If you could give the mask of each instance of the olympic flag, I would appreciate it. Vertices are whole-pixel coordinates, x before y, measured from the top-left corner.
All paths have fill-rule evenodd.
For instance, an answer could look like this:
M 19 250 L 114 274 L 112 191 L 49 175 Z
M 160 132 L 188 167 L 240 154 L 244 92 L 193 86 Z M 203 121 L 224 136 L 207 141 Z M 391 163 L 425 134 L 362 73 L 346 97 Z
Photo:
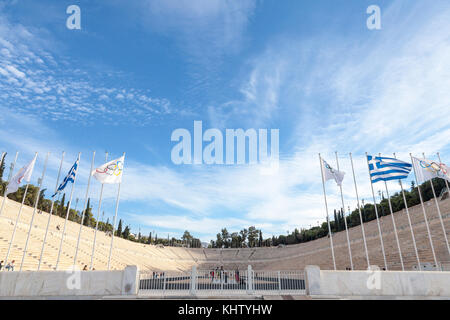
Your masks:
M 344 178 L 345 172 L 339 171 L 334 169 L 323 159 L 321 159 L 322 168 L 324 175 L 324 179 L 325 181 L 332 180 L 334 179 L 337 185 L 340 187 Z
M 434 178 L 441 178 L 450 181 L 450 170 L 445 164 L 434 162 L 434 161 L 422 158 L 418 158 L 412 157 L 415 170 L 417 177 L 417 183 L 421 184 L 425 182 Z
M 104 164 L 96 169 L 91 173 L 94 177 L 96 179 L 103 184 L 117 184 L 121 183 L 124 163 L 124 156 L 119 158 L 108 162 Z
M 17 174 L 13 177 L 7 187 L 5 194 L 5 196 L 11 193 L 13 193 L 17 191 L 19 187 L 23 180 L 24 180 L 28 183 L 30 181 L 31 177 L 33 171 L 37 156 L 37 153 L 34 158 L 28 164 L 21 168 Z

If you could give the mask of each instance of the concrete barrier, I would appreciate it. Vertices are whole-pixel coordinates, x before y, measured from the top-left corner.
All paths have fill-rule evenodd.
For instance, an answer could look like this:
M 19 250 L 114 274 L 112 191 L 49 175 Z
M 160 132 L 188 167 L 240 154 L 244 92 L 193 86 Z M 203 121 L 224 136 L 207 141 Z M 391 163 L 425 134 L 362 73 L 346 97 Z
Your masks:
M 52 296 L 56 297 L 73 296 L 107 296 L 130 295 L 136 295 L 138 290 L 138 268 L 135 266 L 127 266 L 123 271 L 82 271 L 78 270 L 70 271 L 15 271 L 11 272 L 5 271 L 0 272 L 0 297 L 39 297 Z
M 372 267 L 369 271 L 325 271 L 316 266 L 307 266 L 305 269 L 307 292 L 308 295 L 329 296 L 392 296 L 405 297 L 409 296 L 420 297 L 446 297 L 450 298 L 450 272 L 430 271 L 381 271 L 377 268 Z

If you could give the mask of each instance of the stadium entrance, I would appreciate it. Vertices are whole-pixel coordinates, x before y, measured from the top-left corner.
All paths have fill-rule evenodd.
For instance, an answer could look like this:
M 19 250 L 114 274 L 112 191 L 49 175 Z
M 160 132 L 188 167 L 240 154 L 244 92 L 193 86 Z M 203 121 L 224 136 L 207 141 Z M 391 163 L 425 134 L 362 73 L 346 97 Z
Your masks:
M 306 295 L 304 271 L 253 271 L 250 265 L 247 270 L 225 270 L 221 269 L 207 270 L 198 270 L 194 266 L 190 272 L 140 272 L 139 295 L 164 296 L 211 296 L 220 295 L 224 296 L 233 295 Z

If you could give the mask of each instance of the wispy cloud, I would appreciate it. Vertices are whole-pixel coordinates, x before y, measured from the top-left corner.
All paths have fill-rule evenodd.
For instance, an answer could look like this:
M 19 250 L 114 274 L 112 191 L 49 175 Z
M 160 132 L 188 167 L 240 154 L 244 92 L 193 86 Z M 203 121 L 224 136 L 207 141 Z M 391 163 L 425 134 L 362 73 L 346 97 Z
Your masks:
M 42 119 L 74 121 L 85 124 L 101 121 L 105 124 L 116 124 L 118 119 L 125 119 L 134 125 L 142 125 L 172 114 L 175 110 L 168 99 L 151 96 L 148 90 L 140 90 L 128 87 L 108 86 L 104 78 L 105 74 L 99 75 L 91 72 L 81 67 L 61 56 L 46 49 L 46 45 L 39 30 L 31 30 L 20 24 L 10 22 L 6 16 L 0 12 L 0 72 L 0 95 L 2 102 L 2 108 L 12 109 L 17 113 L 32 113 Z M 119 78 L 123 76 L 120 72 L 107 71 L 106 76 Z M 128 112 L 123 112 L 126 106 Z

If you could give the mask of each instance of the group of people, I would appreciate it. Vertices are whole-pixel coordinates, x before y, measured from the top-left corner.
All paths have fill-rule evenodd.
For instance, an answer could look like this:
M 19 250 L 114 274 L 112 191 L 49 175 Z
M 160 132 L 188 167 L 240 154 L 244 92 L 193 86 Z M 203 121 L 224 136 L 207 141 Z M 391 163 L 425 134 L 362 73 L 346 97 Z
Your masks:
M 165 272 L 153 272 L 152 277 L 153 275 L 153 279 L 164 278 L 165 274 Z
M 3 267 L 6 269 L 4 270 L 10 271 L 14 271 L 15 264 L 14 266 L 15 260 L 13 260 L 5 266 L 4 265 L 4 261 L 2 261 L 4 260 L 0 261 L 0 272 L 3 268 Z
M 242 282 L 242 280 L 240 277 L 239 271 L 237 268 L 234 272 L 232 271 L 225 271 L 222 265 L 220 268 L 218 267 L 213 270 L 211 270 L 210 274 L 212 283 L 216 283 L 216 282 L 228 284 L 228 283 L 233 284 L 231 283 L 238 284 Z

